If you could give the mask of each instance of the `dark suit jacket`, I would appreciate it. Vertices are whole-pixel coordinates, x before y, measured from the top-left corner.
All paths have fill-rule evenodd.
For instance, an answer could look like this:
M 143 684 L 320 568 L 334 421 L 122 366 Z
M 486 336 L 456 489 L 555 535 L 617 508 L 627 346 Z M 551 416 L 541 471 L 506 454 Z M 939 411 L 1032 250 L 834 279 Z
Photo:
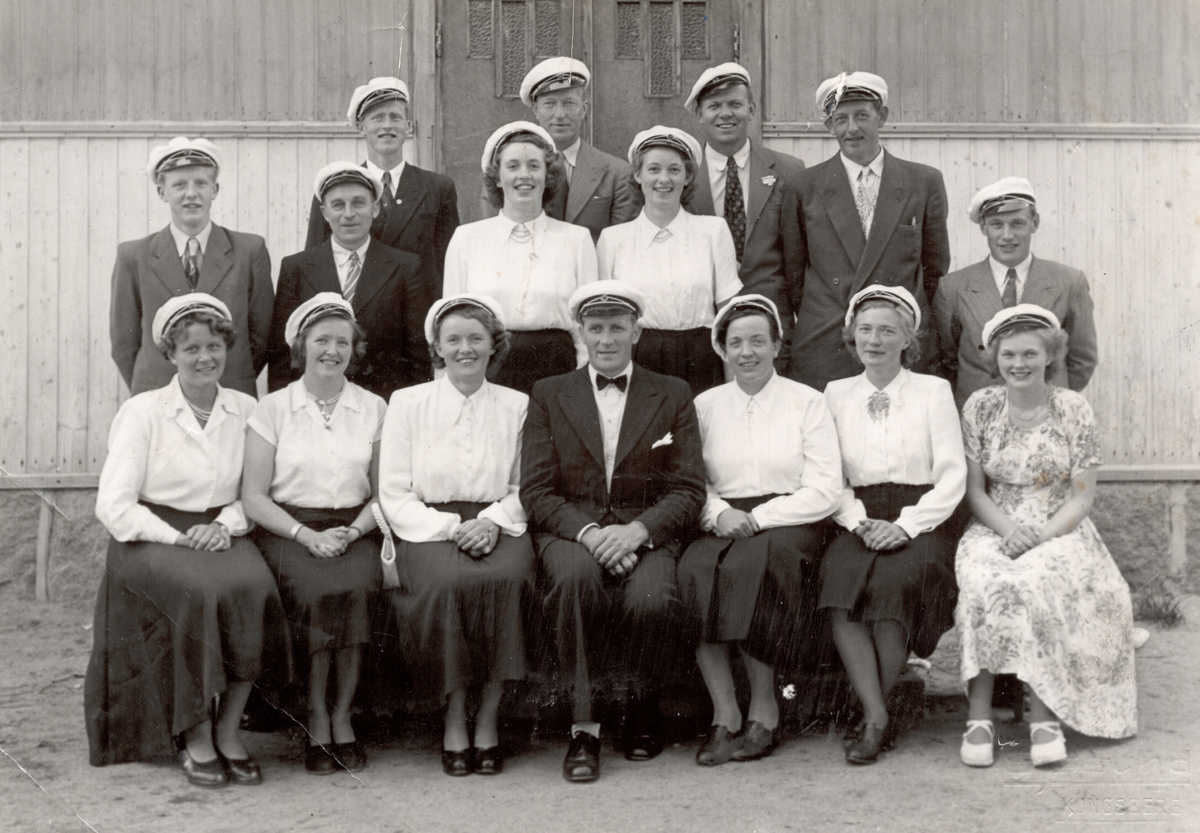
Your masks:
M 424 315 L 419 257 L 399 251 L 373 240 L 368 248 L 352 304 L 358 322 L 366 332 L 367 352 L 349 376 L 356 383 L 386 400 L 394 390 L 432 379 L 430 359 L 423 332 Z M 298 306 L 320 292 L 342 292 L 330 242 L 325 242 L 306 250 L 284 258 L 281 265 L 271 326 L 268 384 L 271 391 L 278 390 L 302 375 L 302 371 L 291 368 L 291 353 L 284 336 L 287 319 Z
M 946 376 L 954 387 L 956 402 L 960 410 L 971 392 L 1003 381 L 988 368 L 988 351 L 982 346 L 982 328 L 987 321 L 1004 307 L 989 264 L 986 259 L 945 276 L 939 284 L 933 305 L 939 335 L 942 365 Z M 1065 367 L 1058 367 L 1051 380 L 1054 384 L 1080 392 L 1088 384 L 1098 360 L 1097 334 L 1093 317 L 1093 303 L 1085 275 L 1081 271 L 1055 262 L 1033 257 L 1020 302 L 1035 304 L 1055 312 L 1069 338 Z
M 535 383 L 523 435 L 520 499 L 538 530 L 572 541 L 585 526 L 615 517 L 620 523 L 643 522 L 656 549 L 688 540 L 693 536 L 706 489 L 698 421 L 686 381 L 658 374 L 635 365 L 632 374 L 617 449 L 611 489 L 606 488 L 601 425 L 587 367 Z M 671 443 L 651 447 L 670 433 Z
M 870 237 L 864 236 L 850 184 L 840 154 L 800 173 L 787 187 L 782 206 L 785 293 L 781 315 L 795 316 L 789 376 L 822 391 L 828 381 L 860 374 L 862 365 L 842 341 L 843 318 L 852 294 L 871 284 L 907 287 L 917 299 L 929 334 L 921 340 L 922 361 L 913 368 L 921 373 L 936 365 L 936 335 L 929 316 L 929 302 L 950 263 L 946 193 L 941 173 L 932 167 L 902 160 L 887 152 Z
M 453 180 L 447 176 L 422 169 L 407 163 L 395 189 L 395 201 L 385 217 L 381 213 L 372 226 L 371 237 L 388 247 L 419 256 L 421 263 L 418 285 L 413 288 L 413 297 L 422 317 L 432 304 L 441 297 L 445 257 L 449 242 L 459 223 L 456 190 Z M 330 238 L 331 231 L 320 210 L 319 201 L 314 197 L 311 208 L 305 248 L 310 249 Z
M 266 362 L 273 296 L 269 253 L 261 236 L 233 231 L 213 224 L 203 257 L 197 288 L 190 288 L 169 226 L 143 239 L 120 243 L 113 272 L 110 308 L 110 335 L 113 358 L 132 395 L 165 386 L 177 371 L 152 342 L 152 323 L 157 310 L 171 297 L 198 291 L 215 296 L 229 306 L 238 340 L 228 354 L 221 384 L 252 396 L 256 395 L 256 377 Z
M 588 228 L 595 244 L 604 228 L 635 219 L 640 211 L 627 179 L 629 167 L 623 160 L 599 150 L 585 142 L 581 143 L 569 189 L 562 189 L 545 208 L 547 214 L 553 218 Z M 500 210 L 488 200 L 485 185 L 481 198 L 481 218 L 495 217 Z

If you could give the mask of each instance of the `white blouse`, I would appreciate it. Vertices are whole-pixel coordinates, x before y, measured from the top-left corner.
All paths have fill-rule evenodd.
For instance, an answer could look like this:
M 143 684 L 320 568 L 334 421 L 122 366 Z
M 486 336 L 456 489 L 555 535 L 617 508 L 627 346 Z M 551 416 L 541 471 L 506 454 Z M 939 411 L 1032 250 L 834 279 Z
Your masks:
M 495 522 L 503 532 L 514 537 L 525 533 L 527 516 L 519 501 L 521 434 L 528 408 L 528 396 L 517 391 L 486 382 L 469 398 L 463 396 L 445 376 L 434 381 L 398 390 L 391 397 L 383 425 L 380 456 L 380 504 L 397 537 L 410 542 L 449 541 L 462 519 L 456 514 L 437 511 L 426 504 L 459 501 L 491 503 L 477 517 Z
M 781 495 L 756 507 L 751 513 L 760 529 L 816 522 L 830 515 L 838 506 L 843 484 L 836 428 L 822 395 L 812 388 L 774 374 L 764 388 L 751 398 L 733 381 L 705 391 L 694 399 L 703 441 L 708 496 L 700 517 L 703 530 L 712 531 L 720 514 L 731 505 L 724 499 L 774 494 Z
M 829 382 L 824 393 L 837 427 L 848 486 L 843 492 L 840 507 L 833 519 L 850 531 L 868 518 L 864 506 L 854 495 L 854 487 L 886 483 L 934 486 L 915 505 L 903 508 L 896 523 L 912 538 L 937 527 L 952 515 L 965 493 L 967 471 L 960 424 L 950 385 L 944 379 L 903 369 L 881 392 L 886 396 L 886 408 L 880 396 L 873 407 L 870 399 L 877 391 L 864 375 Z
M 369 474 L 373 443 L 379 439 L 386 405 L 382 398 L 348 381 L 332 413 L 330 421 L 326 423 L 315 400 L 307 395 L 302 378 L 263 398 L 250 418 L 248 426 L 275 448 L 274 471 L 269 493 L 273 502 L 300 507 L 340 509 L 361 506 L 372 494 Z
M 644 209 L 633 221 L 608 227 L 602 231 L 597 248 L 600 279 L 619 279 L 637 287 L 646 298 L 647 309 L 641 323 L 648 329 L 679 330 L 710 327 L 715 319 L 715 309 L 742 290 L 735 248 L 726 221 L 721 217 L 693 215 L 682 209 L 662 231 L 647 217 Z
M 464 292 L 484 294 L 494 298 L 504 312 L 507 330 L 516 331 L 559 329 L 570 333 L 576 346 L 577 367 L 587 362 L 586 348 L 569 313 L 568 301 L 578 286 L 597 280 L 595 248 L 587 228 L 549 218 L 544 212 L 525 226 L 532 232 L 529 240 L 519 243 L 510 237 L 516 224 L 502 213 L 494 217 L 459 226 L 450 241 L 446 257 L 442 297 Z
M 209 419 L 202 429 L 183 395 L 176 375 L 165 387 L 131 397 L 119 408 L 110 428 L 107 457 L 100 477 L 96 508 L 97 517 L 118 542 L 141 541 L 174 544 L 181 533 L 139 503 L 139 499 L 188 512 L 200 512 L 219 505 L 223 508 L 216 519 L 234 535 L 245 535 L 250 526 L 238 498 L 242 471 L 246 422 L 255 408 L 255 399 L 241 392 L 220 387 Z

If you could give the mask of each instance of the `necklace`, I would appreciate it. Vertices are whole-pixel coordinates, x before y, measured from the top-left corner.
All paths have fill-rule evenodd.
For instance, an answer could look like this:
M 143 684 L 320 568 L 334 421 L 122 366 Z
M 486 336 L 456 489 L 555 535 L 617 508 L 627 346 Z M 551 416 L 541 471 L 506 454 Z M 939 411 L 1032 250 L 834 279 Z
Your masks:
M 344 391 L 344 388 L 336 394 L 325 399 L 320 399 L 309 391 L 305 385 L 306 395 L 316 403 L 327 426 L 331 419 L 334 408 L 340 397 Z
M 200 408 L 189 400 L 187 400 L 190 408 L 200 425 L 204 427 L 211 416 L 212 410 L 205 411 Z
M 1042 419 L 1048 410 L 1051 397 L 1051 386 L 1046 384 L 1042 400 L 1035 408 L 1025 411 L 1021 411 L 1014 406 L 1009 395 L 1006 390 L 1006 401 L 1008 406 L 1010 419 L 1015 423 L 1034 423 Z

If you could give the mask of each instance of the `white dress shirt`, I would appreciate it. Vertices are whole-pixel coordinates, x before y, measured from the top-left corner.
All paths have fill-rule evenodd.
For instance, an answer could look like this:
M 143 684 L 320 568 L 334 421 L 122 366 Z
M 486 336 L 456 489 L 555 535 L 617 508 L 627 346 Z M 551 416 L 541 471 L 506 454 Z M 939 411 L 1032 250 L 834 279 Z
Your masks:
M 310 508 L 347 508 L 361 506 L 372 494 L 369 473 L 373 442 L 379 441 L 386 405 L 382 398 L 347 381 L 327 424 L 314 398 L 308 395 L 302 379 L 264 397 L 258 404 L 248 423 L 250 428 L 275 448 L 274 471 L 268 494 L 275 503 Z
M 863 503 L 854 496 L 854 487 L 886 483 L 934 486 L 915 505 L 903 508 L 896 523 L 912 538 L 935 528 L 951 516 L 965 493 L 967 471 L 961 428 L 950 385 L 944 379 L 903 369 L 882 391 L 888 396 L 887 414 L 869 413 L 869 399 L 877 390 L 864 375 L 829 382 L 824 394 L 837 427 L 847 484 L 834 520 L 851 531 L 868 518 Z
M 750 397 L 734 380 L 703 392 L 694 400 L 702 436 L 708 495 L 700 517 L 703 530 L 713 532 L 718 516 L 731 506 L 725 498 L 755 497 L 771 494 L 780 496 L 759 505 L 750 513 L 760 529 L 817 522 L 833 513 L 839 505 L 843 483 L 837 431 L 822 394 L 805 385 L 774 374 L 762 390 Z
M 445 376 L 434 381 L 398 390 L 391 397 L 383 425 L 380 456 L 380 504 L 396 536 L 408 542 L 450 541 L 461 521 L 460 515 L 438 511 L 426 504 L 460 501 L 489 504 L 477 517 L 493 521 L 504 533 L 514 537 L 525 533 L 527 517 L 519 499 L 521 435 L 528 408 L 528 396 L 517 391 L 486 382 L 469 398 L 462 395 Z
M 647 305 L 641 323 L 648 329 L 681 330 L 712 327 L 717 307 L 742 290 L 733 238 L 723 217 L 693 215 L 681 208 L 665 229 L 667 238 L 655 240 L 660 230 L 647 216 L 644 209 L 634 220 L 602 230 L 597 249 L 600 279 L 618 279 L 637 287 L 645 297 Z
M 344 294 L 350 272 L 350 256 L 352 251 L 341 246 L 331 235 L 330 242 L 340 285 Z M 352 250 L 357 253 L 359 258 L 360 274 L 361 280 L 361 269 L 365 262 L 365 257 L 371 241 L 370 235 L 357 250 Z
M 1019 304 L 1025 287 L 1033 258 L 1030 252 L 1023 261 L 1014 267 L 1016 274 L 1016 299 Z M 999 263 L 989 254 L 988 260 L 999 294 L 1003 297 L 1005 286 L 1007 282 L 1007 274 L 1009 267 Z
M 187 241 L 193 236 L 197 239 L 201 256 L 203 256 L 207 246 L 207 242 L 211 234 L 213 225 L 211 220 L 201 231 L 194 235 L 190 235 L 175 226 L 173 222 L 168 225 L 177 249 L 178 255 L 182 261 L 187 251 Z
M 597 280 L 595 248 L 589 231 L 584 227 L 555 220 L 544 213 L 525 225 L 531 232 L 531 238 L 523 243 L 513 240 L 510 233 L 517 224 L 502 213 L 494 217 L 459 226 L 452 237 L 447 250 L 442 297 L 464 292 L 488 295 L 500 303 L 509 331 L 560 329 L 571 335 L 576 346 L 577 368 L 587 362 L 586 348 L 569 313 L 568 302 L 577 287 Z
M 577 158 L 582 142 L 581 137 L 577 136 L 574 142 L 565 149 L 560 150 L 566 164 L 566 172 L 569 186 L 570 181 L 577 163 Z
M 406 161 L 402 160 L 399 165 L 389 170 L 384 170 L 369 159 L 366 161 L 366 168 L 370 171 L 374 173 L 382 180 L 385 173 L 391 173 L 391 189 L 393 198 L 394 198 L 397 187 L 406 165 Z
M 871 181 L 871 185 L 869 189 L 872 193 L 872 203 L 877 202 L 878 192 L 884 166 L 885 154 L 882 147 L 875 158 L 865 166 L 860 165 L 852 160 L 843 153 L 838 153 L 843 164 L 850 182 L 852 192 L 857 191 L 859 174 L 866 168 L 870 169 L 874 176 Z
M 246 422 L 255 408 L 254 398 L 229 388 L 219 388 L 210 418 L 202 429 L 184 396 L 176 376 L 164 387 L 131 397 L 119 409 L 109 430 L 108 453 L 100 478 L 95 515 L 117 540 L 175 544 L 181 533 L 138 502 L 143 500 L 187 512 L 201 512 L 214 506 L 224 507 L 216 519 L 234 535 L 244 535 L 250 528 L 238 497 L 242 471 Z
M 704 150 L 704 156 L 716 215 L 720 218 L 724 218 L 724 208 L 726 181 L 726 170 L 729 157 L 715 150 L 711 145 L 706 143 Z M 749 203 L 749 174 L 748 165 L 752 143 L 748 140 L 732 156 L 738 167 L 738 174 L 743 196 L 743 204 L 747 217 L 752 216 Z
M 626 377 L 626 390 L 622 391 L 615 385 L 607 385 L 603 391 L 597 389 L 596 381 L 598 372 L 592 365 L 588 364 L 588 372 L 592 390 L 599 413 L 602 435 L 603 450 L 606 474 L 606 487 L 611 490 L 611 481 L 615 465 L 615 457 L 632 371 L 632 361 L 624 369 L 611 378 Z

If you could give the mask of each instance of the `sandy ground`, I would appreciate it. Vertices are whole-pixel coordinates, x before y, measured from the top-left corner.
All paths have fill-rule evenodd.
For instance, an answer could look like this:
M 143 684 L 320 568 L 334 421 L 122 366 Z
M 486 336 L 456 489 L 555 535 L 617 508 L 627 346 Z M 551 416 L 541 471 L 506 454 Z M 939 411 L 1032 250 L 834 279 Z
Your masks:
M 564 744 L 552 738 L 538 739 L 510 761 L 501 777 L 450 779 L 441 774 L 438 756 L 440 732 L 428 722 L 412 724 L 370 747 L 370 765 L 363 773 L 314 778 L 303 771 L 299 742 L 283 734 L 250 734 L 248 746 L 263 765 L 265 786 L 207 791 L 189 787 L 175 767 L 144 764 L 90 768 L 82 722 L 82 678 L 90 648 L 91 604 L 8 602 L 0 612 L 0 831 L 182 831 L 382 831 L 738 831 L 1024 831 L 1148 824 L 1167 830 L 1200 830 L 1200 725 L 1195 704 L 1200 694 L 1200 597 L 1187 598 L 1188 623 L 1174 630 L 1151 629 L 1151 640 L 1138 653 L 1140 735 L 1121 743 L 1067 735 L 1071 759 L 1055 768 L 1034 770 L 1029 763 L 1026 727 L 1000 725 L 1001 752 L 993 769 L 973 771 L 957 762 L 966 699 L 956 696 L 928 696 L 926 720 L 874 767 L 847 766 L 837 736 L 794 733 L 773 756 L 760 762 L 705 769 L 693 763 L 698 741 L 676 744 L 655 761 L 635 765 L 605 749 L 602 780 L 592 785 L 569 785 L 558 776 Z

